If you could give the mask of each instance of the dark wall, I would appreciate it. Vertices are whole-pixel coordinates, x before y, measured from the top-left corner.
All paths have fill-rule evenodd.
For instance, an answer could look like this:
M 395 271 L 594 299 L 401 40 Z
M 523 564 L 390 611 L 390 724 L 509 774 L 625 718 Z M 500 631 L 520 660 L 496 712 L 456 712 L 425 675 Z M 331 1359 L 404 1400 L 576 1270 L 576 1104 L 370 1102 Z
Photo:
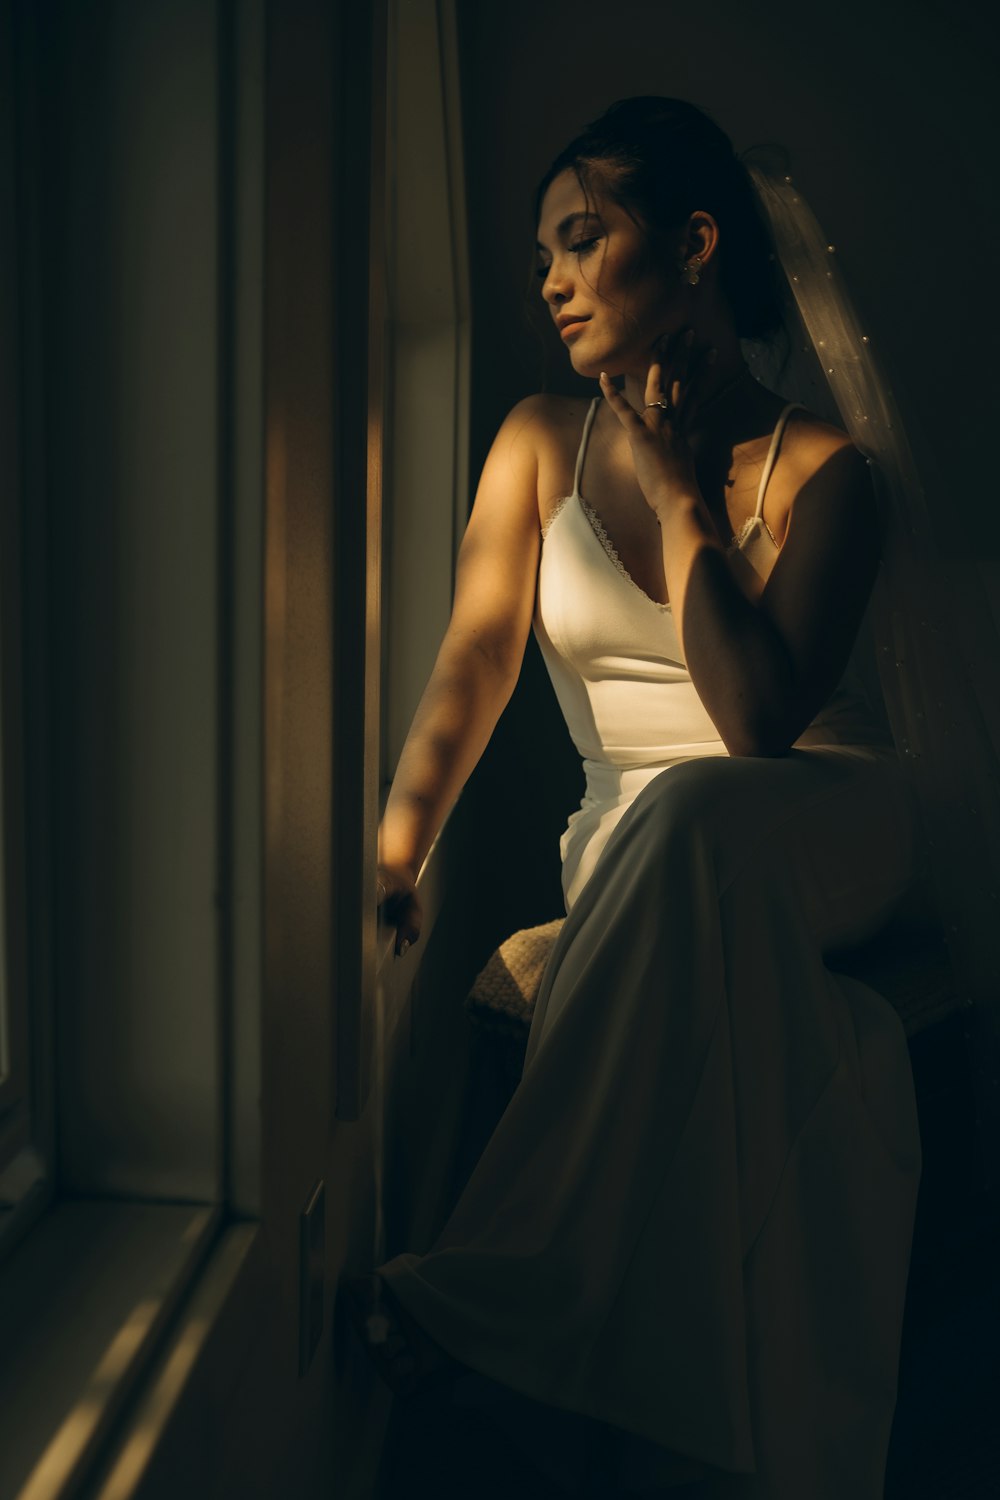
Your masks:
M 992 442 L 998 384 L 994 378 L 997 280 L 994 264 L 1000 219 L 996 190 L 996 50 L 985 34 L 987 20 L 966 0 L 948 6 L 850 1 L 815 7 L 774 0 L 761 7 L 737 0 L 698 4 L 668 0 L 549 0 L 480 0 L 460 6 L 466 167 L 473 291 L 472 469 L 477 475 L 499 423 L 512 404 L 542 384 L 541 346 L 525 315 L 526 298 L 539 298 L 531 277 L 533 188 L 558 149 L 616 98 L 645 93 L 680 96 L 706 109 L 730 135 L 738 152 L 760 142 L 780 142 L 790 153 L 792 172 L 832 240 L 861 314 L 880 352 L 926 477 L 939 545 L 951 557 L 997 547 Z M 580 794 L 581 774 L 532 641 L 521 684 L 472 783 L 469 797 L 483 884 L 495 927 L 539 921 L 560 909 L 557 838 Z M 595 389 L 574 375 L 552 329 L 545 332 L 548 389 L 583 392 Z
M 533 239 L 531 209 L 534 185 L 558 149 L 613 99 L 644 92 L 689 98 L 716 118 L 740 151 L 759 141 L 780 141 L 791 153 L 793 173 L 833 240 L 861 311 L 867 317 L 918 440 L 964 475 L 982 473 L 994 407 L 993 353 L 984 330 L 996 307 L 995 250 L 1000 219 L 997 189 L 996 46 L 986 40 L 986 20 L 970 6 L 892 3 L 869 7 L 859 0 L 818 7 L 773 0 L 761 8 L 732 0 L 696 5 L 665 0 L 565 0 L 485 0 L 462 7 L 465 130 L 475 321 L 474 431 L 480 460 L 505 408 L 539 383 L 536 341 L 519 327 Z M 549 346 L 555 370 L 567 358 L 554 338 Z M 973 504 L 980 486 L 966 486 Z

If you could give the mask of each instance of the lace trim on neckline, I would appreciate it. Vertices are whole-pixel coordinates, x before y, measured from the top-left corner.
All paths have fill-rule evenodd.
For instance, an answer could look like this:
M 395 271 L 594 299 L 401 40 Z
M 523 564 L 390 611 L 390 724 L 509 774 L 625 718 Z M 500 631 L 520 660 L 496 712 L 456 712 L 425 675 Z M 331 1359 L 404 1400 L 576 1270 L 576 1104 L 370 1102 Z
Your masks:
M 734 534 L 726 550 L 727 555 L 741 549 L 743 545 L 757 526 L 762 526 L 776 549 L 778 549 L 778 543 L 770 527 L 764 518 L 754 513 L 747 517 L 743 523 L 738 533 Z
M 582 496 L 578 496 L 581 506 L 588 521 L 598 540 L 614 566 L 627 582 L 649 603 L 662 612 L 669 612 L 672 608 L 670 602 L 662 603 L 653 599 L 632 577 L 625 567 L 604 526 L 598 513 Z
M 557 501 L 553 509 L 544 523 L 541 527 L 541 536 L 544 541 L 558 516 L 573 497 L 573 495 L 569 494 L 562 497 Z
M 661 603 L 653 599 L 632 577 L 624 565 L 604 526 L 599 514 L 582 495 L 569 494 L 559 498 L 541 529 L 541 536 L 544 543 L 555 521 L 572 499 L 577 498 L 590 527 L 609 559 L 620 574 L 647 602 L 662 612 L 670 612 L 672 608 L 671 602 Z M 751 514 L 744 521 L 738 533 L 734 534 L 726 549 L 727 556 L 741 549 L 753 531 L 758 525 L 764 529 L 777 551 L 778 543 L 769 525 L 762 516 Z

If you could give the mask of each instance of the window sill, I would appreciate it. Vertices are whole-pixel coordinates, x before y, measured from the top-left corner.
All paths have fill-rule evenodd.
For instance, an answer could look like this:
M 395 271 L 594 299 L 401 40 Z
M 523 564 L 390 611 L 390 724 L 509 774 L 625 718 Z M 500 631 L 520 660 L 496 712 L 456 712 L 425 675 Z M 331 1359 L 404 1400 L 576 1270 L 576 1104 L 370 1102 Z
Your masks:
M 4 1359 L 0 1379 L 0 1408 L 3 1412 L 5 1436 L 0 1455 L 0 1494 L 23 1500 L 56 1500 L 74 1493 L 144 1371 L 219 1232 L 219 1209 L 211 1206 L 72 1199 L 53 1204 L 13 1253 L 0 1280 L 0 1325 L 3 1329 Z M 252 1238 L 254 1226 L 235 1227 Z

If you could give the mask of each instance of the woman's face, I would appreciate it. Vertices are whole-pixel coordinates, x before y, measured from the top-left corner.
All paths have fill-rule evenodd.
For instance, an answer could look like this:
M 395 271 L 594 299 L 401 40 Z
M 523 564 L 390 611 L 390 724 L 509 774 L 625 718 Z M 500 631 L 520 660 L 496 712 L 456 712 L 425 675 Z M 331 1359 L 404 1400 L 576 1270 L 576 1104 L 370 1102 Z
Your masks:
M 592 193 L 590 204 L 574 172 L 568 169 L 554 178 L 544 195 L 536 238 L 542 296 L 559 328 L 576 372 L 595 379 L 603 369 L 611 376 L 632 372 L 644 377 L 657 340 L 681 327 L 686 309 L 680 277 L 674 262 L 680 256 L 681 234 L 677 236 L 676 254 L 651 257 L 647 233 L 612 199 Z

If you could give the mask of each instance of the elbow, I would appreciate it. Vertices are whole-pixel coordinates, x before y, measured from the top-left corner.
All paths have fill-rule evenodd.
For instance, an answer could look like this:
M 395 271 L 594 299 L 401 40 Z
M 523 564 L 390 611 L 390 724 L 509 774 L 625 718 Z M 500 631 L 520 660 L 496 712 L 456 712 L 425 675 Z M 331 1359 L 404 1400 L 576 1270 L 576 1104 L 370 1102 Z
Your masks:
M 788 755 L 818 706 L 815 692 L 794 669 L 790 660 L 784 659 L 780 663 L 766 662 L 755 671 L 744 671 L 719 702 L 720 718 L 716 720 L 720 735 L 731 757 L 778 758 Z
M 757 736 L 748 734 L 727 738 L 725 742 L 730 756 L 735 757 L 779 758 L 789 754 L 793 741 L 784 736 Z
M 759 711 L 741 713 L 721 735 L 730 757 L 779 758 L 789 754 L 804 725 L 799 724 L 799 715 L 786 712 L 772 712 Z

